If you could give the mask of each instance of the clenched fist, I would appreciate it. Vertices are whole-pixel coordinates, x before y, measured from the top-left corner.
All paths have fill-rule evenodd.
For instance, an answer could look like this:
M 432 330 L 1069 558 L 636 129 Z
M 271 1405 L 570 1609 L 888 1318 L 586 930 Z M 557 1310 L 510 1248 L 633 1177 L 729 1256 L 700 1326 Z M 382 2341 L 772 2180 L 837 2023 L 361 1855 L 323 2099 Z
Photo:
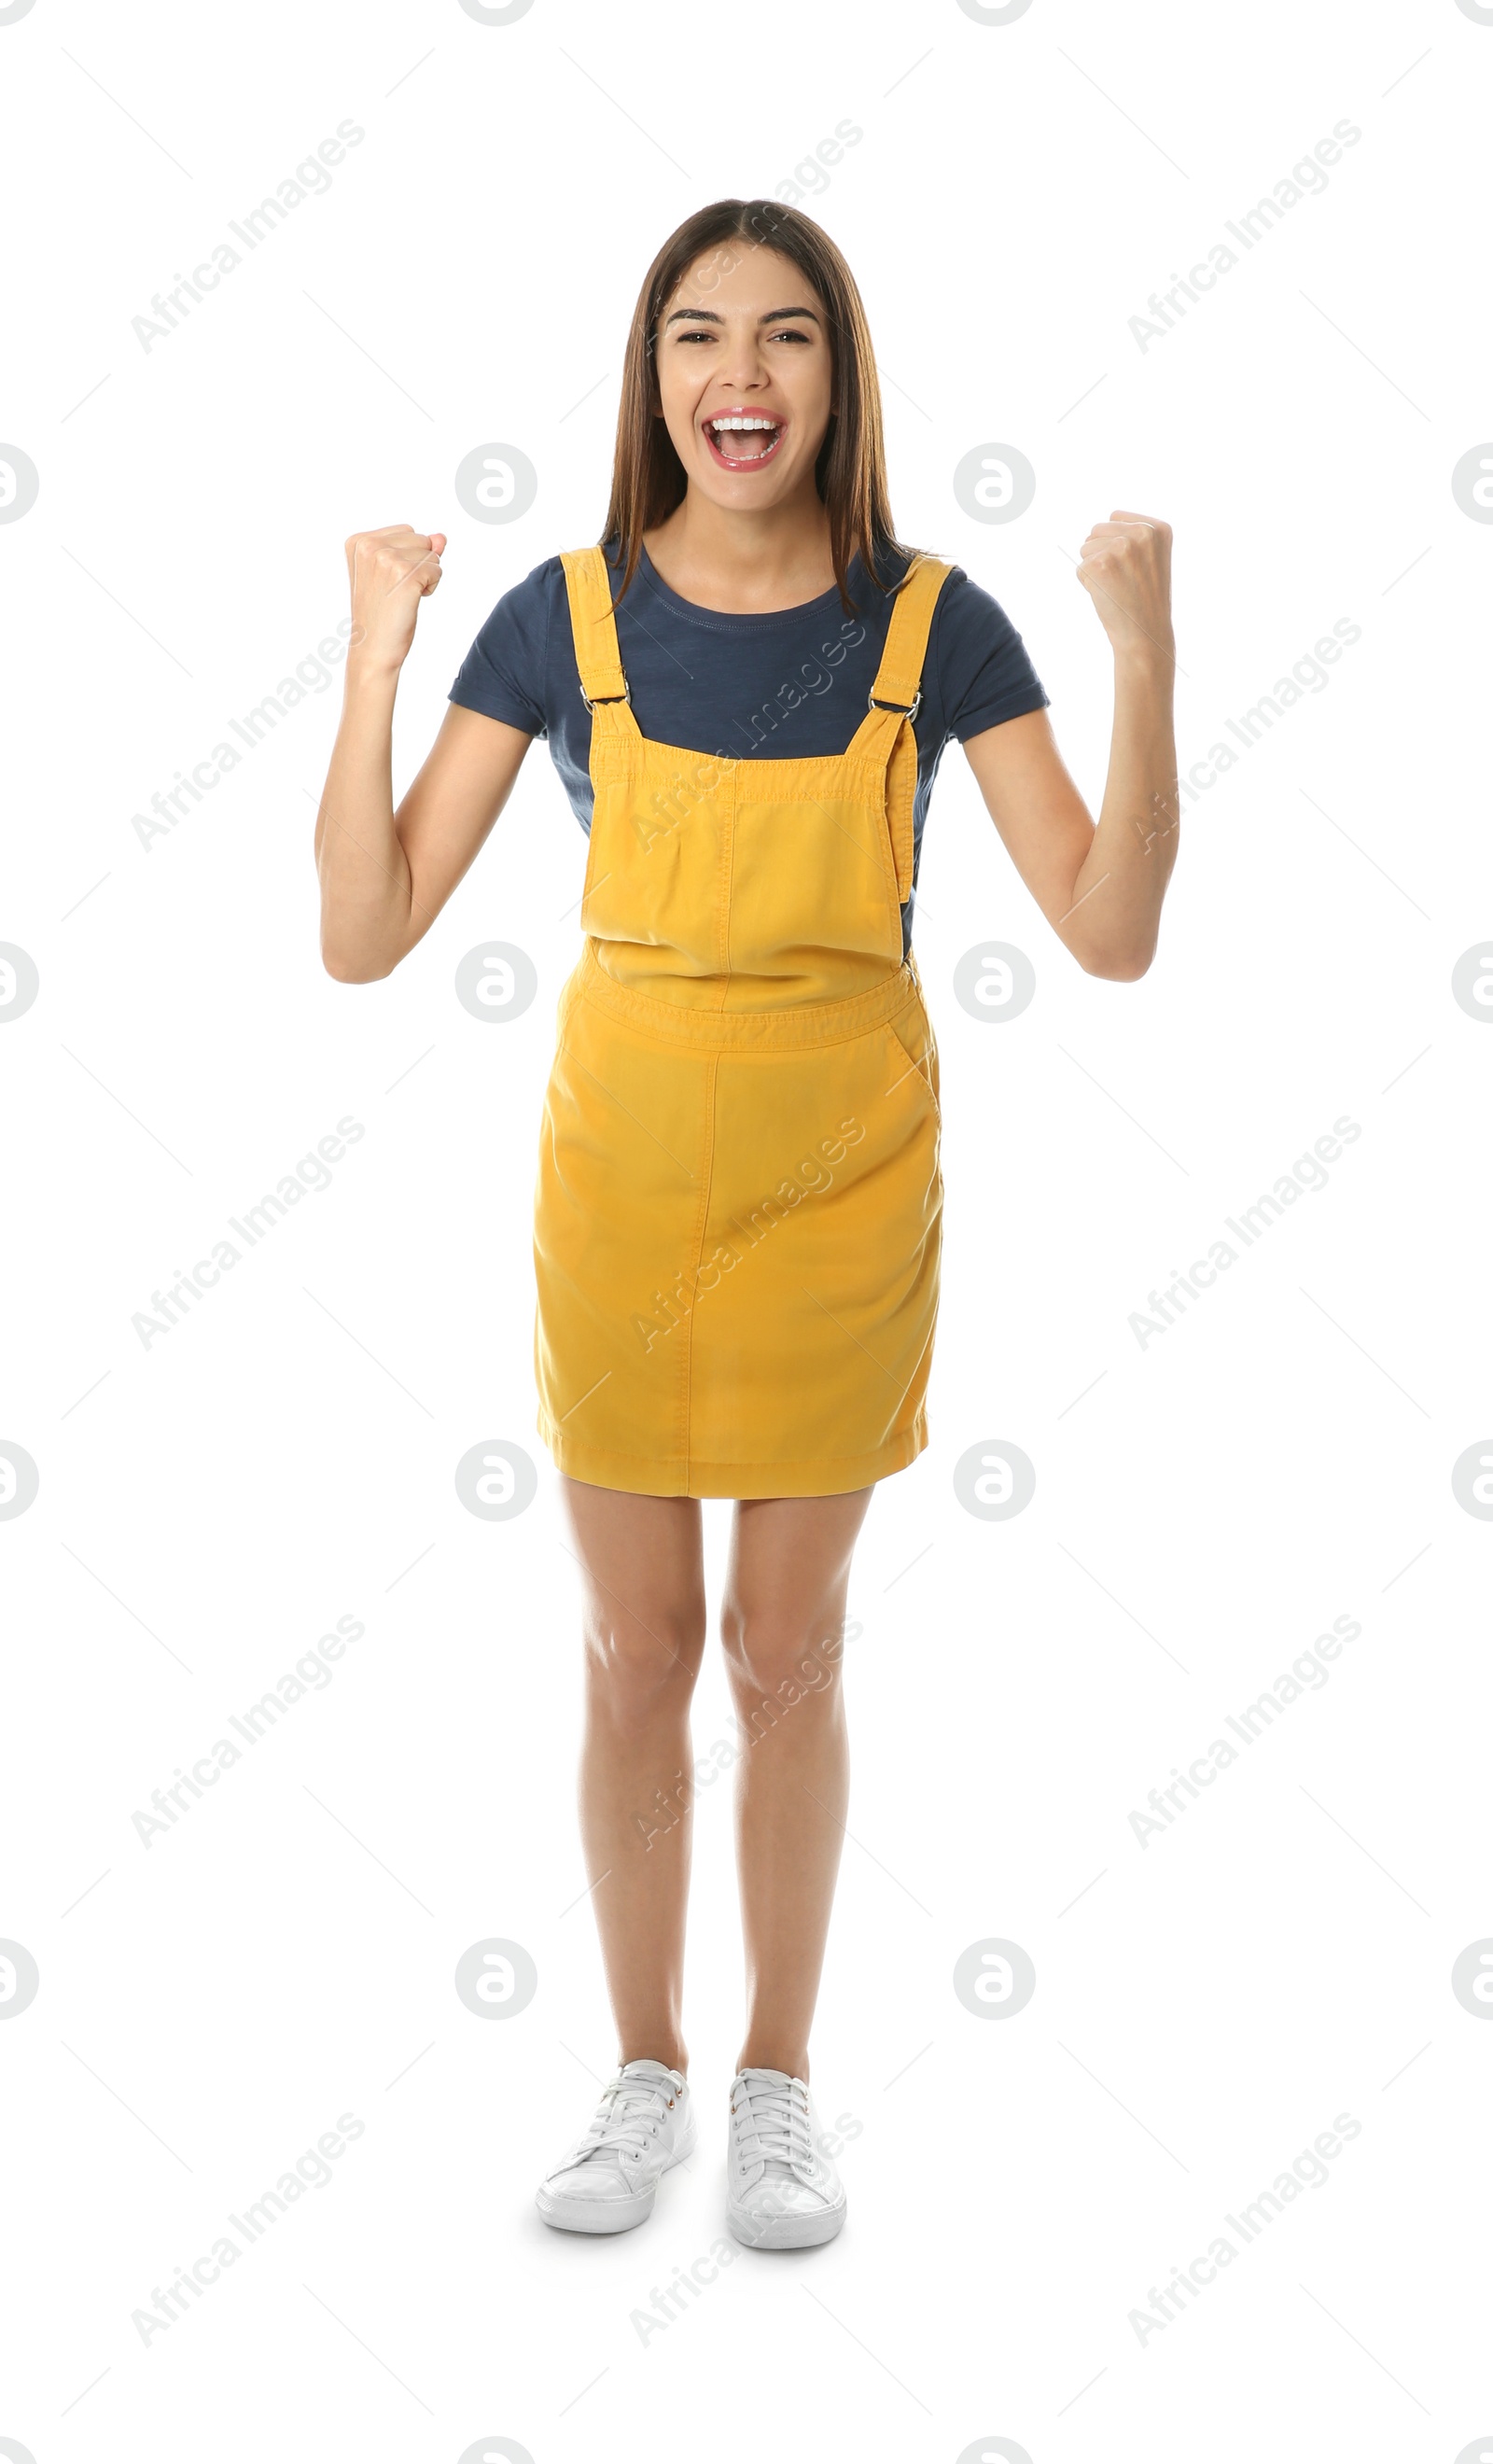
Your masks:
M 441 580 L 440 557 L 448 541 L 445 534 L 421 535 L 406 523 L 352 536 L 345 542 L 352 604 L 353 627 L 349 643 L 349 664 L 398 672 L 413 641 L 419 601 L 433 592 Z
M 1115 510 L 1108 520 L 1095 524 L 1082 545 L 1076 578 L 1088 592 L 1117 655 L 1175 659 L 1170 593 L 1171 527 L 1163 521 L 1131 511 Z

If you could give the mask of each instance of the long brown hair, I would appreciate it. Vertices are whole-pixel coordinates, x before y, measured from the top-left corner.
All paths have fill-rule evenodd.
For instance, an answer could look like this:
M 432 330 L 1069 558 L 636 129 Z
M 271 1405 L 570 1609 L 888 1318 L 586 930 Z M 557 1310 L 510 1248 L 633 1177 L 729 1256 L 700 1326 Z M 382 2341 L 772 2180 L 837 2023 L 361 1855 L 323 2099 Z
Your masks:
M 836 243 L 810 218 L 776 201 L 727 199 L 701 209 L 680 225 L 660 249 L 642 285 L 628 336 L 619 415 L 612 484 L 603 545 L 621 551 L 620 601 L 636 572 L 645 530 L 657 526 L 686 495 L 686 474 L 659 410 L 655 360 L 658 320 L 692 262 L 714 250 L 725 250 L 723 272 L 736 262 L 731 243 L 770 247 L 791 261 L 812 283 L 828 314 L 835 406 L 816 465 L 816 488 L 828 512 L 833 566 L 842 605 L 852 613 L 845 574 L 857 552 L 873 580 L 883 585 L 875 559 L 883 548 L 907 556 L 894 538 L 889 498 L 879 387 L 867 317 L 854 278 Z

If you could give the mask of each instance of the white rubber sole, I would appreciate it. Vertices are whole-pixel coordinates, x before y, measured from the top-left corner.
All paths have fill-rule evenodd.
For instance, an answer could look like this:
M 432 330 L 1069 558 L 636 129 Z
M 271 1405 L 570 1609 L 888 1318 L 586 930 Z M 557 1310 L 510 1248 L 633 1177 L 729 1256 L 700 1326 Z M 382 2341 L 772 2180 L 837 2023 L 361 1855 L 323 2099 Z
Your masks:
M 789 2213 L 758 2219 L 728 2204 L 728 2223 L 734 2237 L 749 2249 L 801 2249 L 825 2243 L 837 2235 L 845 2220 L 846 2205 L 843 2200 L 838 2207 L 808 2214 Z
M 629 2199 L 599 2200 L 579 2199 L 552 2193 L 543 2184 L 536 2195 L 536 2205 L 544 2222 L 559 2230 L 593 2234 L 612 2234 L 631 2230 L 648 2220 L 655 2205 L 658 2181 Z M 659 2177 L 694 2154 L 697 2135 L 692 2120 L 690 2135 L 667 2159 Z

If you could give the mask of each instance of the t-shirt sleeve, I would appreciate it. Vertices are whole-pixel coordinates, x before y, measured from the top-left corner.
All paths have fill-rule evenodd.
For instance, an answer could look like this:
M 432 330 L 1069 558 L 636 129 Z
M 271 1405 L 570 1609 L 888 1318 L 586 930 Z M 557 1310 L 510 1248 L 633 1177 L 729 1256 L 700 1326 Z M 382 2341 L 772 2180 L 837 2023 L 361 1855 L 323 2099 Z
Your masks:
M 471 646 L 447 698 L 537 737 L 547 735 L 545 690 L 551 593 L 547 585 L 558 561 L 538 567 L 499 600 Z
M 936 614 L 936 653 L 947 732 L 961 743 L 992 726 L 1047 706 L 1050 700 L 1036 672 L 1021 637 L 997 601 L 957 567 L 946 580 Z

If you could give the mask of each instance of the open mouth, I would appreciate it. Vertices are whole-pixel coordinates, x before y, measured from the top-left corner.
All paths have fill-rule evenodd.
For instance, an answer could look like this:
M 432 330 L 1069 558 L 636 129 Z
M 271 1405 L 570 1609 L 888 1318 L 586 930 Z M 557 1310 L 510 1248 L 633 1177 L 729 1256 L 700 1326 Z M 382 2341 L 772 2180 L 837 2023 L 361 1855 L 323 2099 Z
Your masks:
M 703 423 L 703 432 L 714 457 L 721 467 L 735 471 L 762 468 L 778 451 L 784 424 L 772 414 L 734 411 L 716 415 Z

